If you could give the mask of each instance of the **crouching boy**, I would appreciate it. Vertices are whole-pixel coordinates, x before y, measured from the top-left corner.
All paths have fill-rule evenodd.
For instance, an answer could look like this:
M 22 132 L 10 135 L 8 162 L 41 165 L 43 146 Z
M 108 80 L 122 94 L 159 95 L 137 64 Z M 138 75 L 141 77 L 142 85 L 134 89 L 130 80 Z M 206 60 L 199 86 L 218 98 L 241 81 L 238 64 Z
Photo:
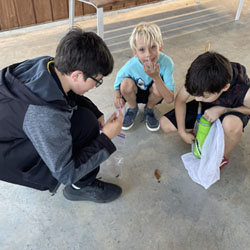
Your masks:
M 117 118 L 115 112 L 104 125 L 104 116 L 94 104 L 87 98 L 83 96 L 87 91 L 100 85 L 103 81 L 103 77 L 111 73 L 113 69 L 113 57 L 103 40 L 94 33 L 84 31 L 78 28 L 74 28 L 63 37 L 57 47 L 55 58 L 48 56 L 39 57 L 9 66 L 0 71 L 0 180 L 22 185 L 40 190 L 50 190 L 53 194 L 61 183 L 66 186 L 63 191 L 65 198 L 71 200 L 87 200 L 97 202 L 109 202 L 118 198 L 122 191 L 119 186 L 96 179 L 100 164 L 106 160 L 116 149 L 111 140 L 120 132 L 122 124 L 122 113 Z M 99 133 L 99 125 L 103 125 L 103 134 Z
M 246 126 L 250 117 L 250 98 L 249 79 L 246 73 L 245 67 L 239 63 L 231 62 L 223 56 L 215 52 L 207 52 L 197 57 L 193 62 L 187 72 L 185 84 L 178 93 L 175 100 L 175 109 L 167 113 L 161 118 L 160 122 L 162 130 L 166 133 L 177 130 L 182 139 L 188 144 L 192 144 L 195 139 L 194 135 L 185 129 L 193 129 L 196 119 L 199 101 L 202 105 L 202 112 L 208 121 L 213 122 L 218 118 L 222 121 L 222 126 L 224 131 L 225 143 L 224 157 L 221 163 L 221 168 L 228 164 L 229 158 L 232 151 L 240 141 L 242 136 L 244 127 Z M 194 97 L 193 101 L 186 103 L 190 96 Z
M 125 100 L 129 106 L 124 118 L 122 128 L 124 130 L 129 130 L 134 124 L 135 119 L 138 113 L 138 103 L 142 103 L 145 104 L 144 111 L 144 118 L 146 122 L 146 126 L 149 131 L 155 131 L 159 130 L 160 126 L 159 122 L 154 113 L 154 107 L 164 99 L 168 104 L 174 101 L 174 81 L 173 77 L 174 65 L 172 59 L 168 56 L 161 52 L 163 45 L 162 35 L 160 29 L 156 24 L 146 23 L 141 23 L 135 27 L 130 37 L 130 45 L 134 55 L 119 71 L 114 84 L 115 94 L 114 104 L 118 108 L 124 105 Z

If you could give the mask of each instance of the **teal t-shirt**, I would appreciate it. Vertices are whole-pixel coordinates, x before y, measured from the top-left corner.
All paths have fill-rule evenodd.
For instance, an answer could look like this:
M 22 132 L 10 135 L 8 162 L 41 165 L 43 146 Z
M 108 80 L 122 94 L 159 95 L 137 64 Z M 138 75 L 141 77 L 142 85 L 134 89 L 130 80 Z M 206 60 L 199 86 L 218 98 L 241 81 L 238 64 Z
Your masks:
M 142 63 L 139 61 L 138 57 L 133 57 L 121 68 L 117 74 L 116 79 L 114 85 L 114 89 L 116 90 L 120 89 L 120 85 L 124 78 L 129 78 L 133 79 L 137 86 L 143 90 L 147 90 L 148 86 L 153 82 L 152 78 L 147 75 L 144 71 Z M 169 90 L 173 91 L 174 89 L 174 77 L 173 79 L 174 64 L 171 58 L 163 53 L 161 51 L 160 54 L 158 61 L 156 62 L 159 63 L 160 69 L 160 75 Z

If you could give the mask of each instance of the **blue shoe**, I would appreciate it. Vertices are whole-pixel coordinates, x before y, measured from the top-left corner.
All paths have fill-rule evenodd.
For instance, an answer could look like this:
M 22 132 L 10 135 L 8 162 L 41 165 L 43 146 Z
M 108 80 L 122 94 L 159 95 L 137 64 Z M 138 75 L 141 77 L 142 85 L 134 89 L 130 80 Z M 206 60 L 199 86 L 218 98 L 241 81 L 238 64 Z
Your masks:
M 145 106 L 144 109 L 144 118 L 146 122 L 146 126 L 148 130 L 152 132 L 157 131 L 159 130 L 160 126 L 160 124 L 154 113 L 153 109 L 150 109 Z
M 128 108 L 128 109 L 124 117 L 122 128 L 124 130 L 129 130 L 134 125 L 134 121 L 138 113 L 138 107 L 134 108 Z

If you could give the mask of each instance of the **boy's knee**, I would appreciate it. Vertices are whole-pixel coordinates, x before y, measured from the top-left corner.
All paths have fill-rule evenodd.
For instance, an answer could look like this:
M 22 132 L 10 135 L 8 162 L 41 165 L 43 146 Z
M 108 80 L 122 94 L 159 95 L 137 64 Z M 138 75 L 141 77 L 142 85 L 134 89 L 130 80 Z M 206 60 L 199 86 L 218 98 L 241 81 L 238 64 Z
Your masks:
M 177 130 L 177 129 L 169 119 L 164 116 L 162 118 L 161 116 L 160 122 L 160 126 L 164 133 L 165 131 L 165 133 L 176 132 Z
M 121 81 L 120 90 L 122 94 L 129 94 L 133 92 L 136 92 L 137 87 L 136 87 L 135 83 L 132 79 L 128 78 L 124 78 L 122 82 Z
M 235 136 L 241 136 L 243 132 L 243 124 L 240 118 L 234 115 L 229 115 L 224 118 L 222 124 L 224 131 L 225 134 L 232 137 Z
M 156 94 L 156 95 L 160 95 L 160 94 L 157 88 L 155 83 L 154 82 L 150 88 L 150 92 Z
M 150 90 L 150 95 L 152 95 L 159 98 L 162 98 L 162 96 L 158 90 L 155 84 L 154 82 Z
M 73 144 L 78 144 L 82 146 L 84 145 L 88 145 L 94 139 L 99 135 L 99 126 L 98 121 L 95 115 L 89 109 L 80 107 L 75 111 L 73 116 L 71 119 L 71 132 Z

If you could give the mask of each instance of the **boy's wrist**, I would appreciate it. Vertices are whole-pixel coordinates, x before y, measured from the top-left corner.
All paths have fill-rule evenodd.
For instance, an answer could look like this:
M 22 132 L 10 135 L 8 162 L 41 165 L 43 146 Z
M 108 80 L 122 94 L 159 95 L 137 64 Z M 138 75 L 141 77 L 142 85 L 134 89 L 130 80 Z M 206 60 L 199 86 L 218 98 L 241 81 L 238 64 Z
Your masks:
M 120 90 L 115 90 L 115 97 L 117 98 L 121 98 L 122 96 Z
M 186 134 L 186 132 L 185 128 L 181 129 L 179 127 L 178 132 L 178 134 L 181 136 L 185 134 Z
M 156 76 L 151 79 L 155 82 L 158 82 L 163 79 L 160 77 L 160 74 Z

